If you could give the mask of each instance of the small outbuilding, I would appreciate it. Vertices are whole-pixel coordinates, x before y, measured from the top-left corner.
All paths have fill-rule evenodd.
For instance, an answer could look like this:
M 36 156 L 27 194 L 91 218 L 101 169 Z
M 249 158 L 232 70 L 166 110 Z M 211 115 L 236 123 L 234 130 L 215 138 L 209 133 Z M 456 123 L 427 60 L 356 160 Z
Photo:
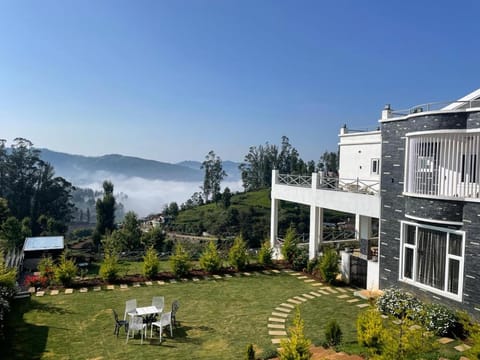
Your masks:
M 23 263 L 23 268 L 28 271 L 33 271 L 37 269 L 38 264 L 43 257 L 48 257 L 49 255 L 53 259 L 59 258 L 65 248 L 64 237 L 62 236 L 44 236 L 40 237 L 27 237 L 24 244 L 23 249 L 23 254 L 24 258 Z

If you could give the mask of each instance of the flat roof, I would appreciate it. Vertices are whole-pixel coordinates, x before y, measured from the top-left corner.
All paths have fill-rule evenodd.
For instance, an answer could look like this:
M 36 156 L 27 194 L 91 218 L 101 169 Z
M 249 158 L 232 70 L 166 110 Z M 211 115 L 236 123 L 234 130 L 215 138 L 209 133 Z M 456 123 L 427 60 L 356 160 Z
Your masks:
M 64 236 L 44 236 L 42 237 L 27 237 L 24 244 L 24 251 L 52 250 L 59 249 L 64 249 Z

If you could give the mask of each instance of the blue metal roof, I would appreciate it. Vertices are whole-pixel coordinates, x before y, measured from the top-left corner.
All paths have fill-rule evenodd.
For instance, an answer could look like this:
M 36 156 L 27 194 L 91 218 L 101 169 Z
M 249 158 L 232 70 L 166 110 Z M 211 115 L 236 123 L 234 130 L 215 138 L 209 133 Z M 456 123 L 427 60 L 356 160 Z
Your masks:
M 57 249 L 64 249 L 64 236 L 45 236 L 43 237 L 27 237 L 24 244 L 24 251 L 52 250 Z

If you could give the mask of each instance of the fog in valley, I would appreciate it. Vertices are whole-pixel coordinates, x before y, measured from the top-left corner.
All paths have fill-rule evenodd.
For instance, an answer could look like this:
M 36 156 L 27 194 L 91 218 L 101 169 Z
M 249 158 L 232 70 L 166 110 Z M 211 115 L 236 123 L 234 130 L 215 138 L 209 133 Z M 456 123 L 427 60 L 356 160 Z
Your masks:
M 127 177 L 119 175 L 114 175 L 103 172 L 97 172 L 80 183 L 73 181 L 76 186 L 84 188 L 90 188 L 97 191 L 102 190 L 102 184 L 104 180 L 110 180 L 114 185 L 114 194 L 122 193 L 127 195 L 127 199 L 123 199 L 122 202 L 125 207 L 125 211 L 134 211 L 138 216 L 143 217 L 149 214 L 161 212 L 165 204 L 172 202 L 177 202 L 179 206 L 190 198 L 194 192 L 200 192 L 201 182 L 166 181 L 162 180 L 151 180 L 138 177 Z M 225 181 L 222 181 L 222 191 L 226 186 L 233 192 L 242 191 L 243 189 L 241 180 L 233 181 Z

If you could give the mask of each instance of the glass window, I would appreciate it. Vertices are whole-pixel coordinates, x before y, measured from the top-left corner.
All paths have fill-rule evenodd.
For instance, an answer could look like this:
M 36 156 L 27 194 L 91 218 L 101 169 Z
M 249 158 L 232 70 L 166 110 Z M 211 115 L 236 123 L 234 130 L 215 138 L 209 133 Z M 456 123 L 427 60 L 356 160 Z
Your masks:
M 419 287 L 428 289 L 434 292 L 454 298 L 459 299 L 461 295 L 463 272 L 463 257 L 464 233 L 460 231 L 440 228 L 436 226 L 403 222 L 403 230 L 402 241 L 403 251 L 401 280 L 411 283 Z

